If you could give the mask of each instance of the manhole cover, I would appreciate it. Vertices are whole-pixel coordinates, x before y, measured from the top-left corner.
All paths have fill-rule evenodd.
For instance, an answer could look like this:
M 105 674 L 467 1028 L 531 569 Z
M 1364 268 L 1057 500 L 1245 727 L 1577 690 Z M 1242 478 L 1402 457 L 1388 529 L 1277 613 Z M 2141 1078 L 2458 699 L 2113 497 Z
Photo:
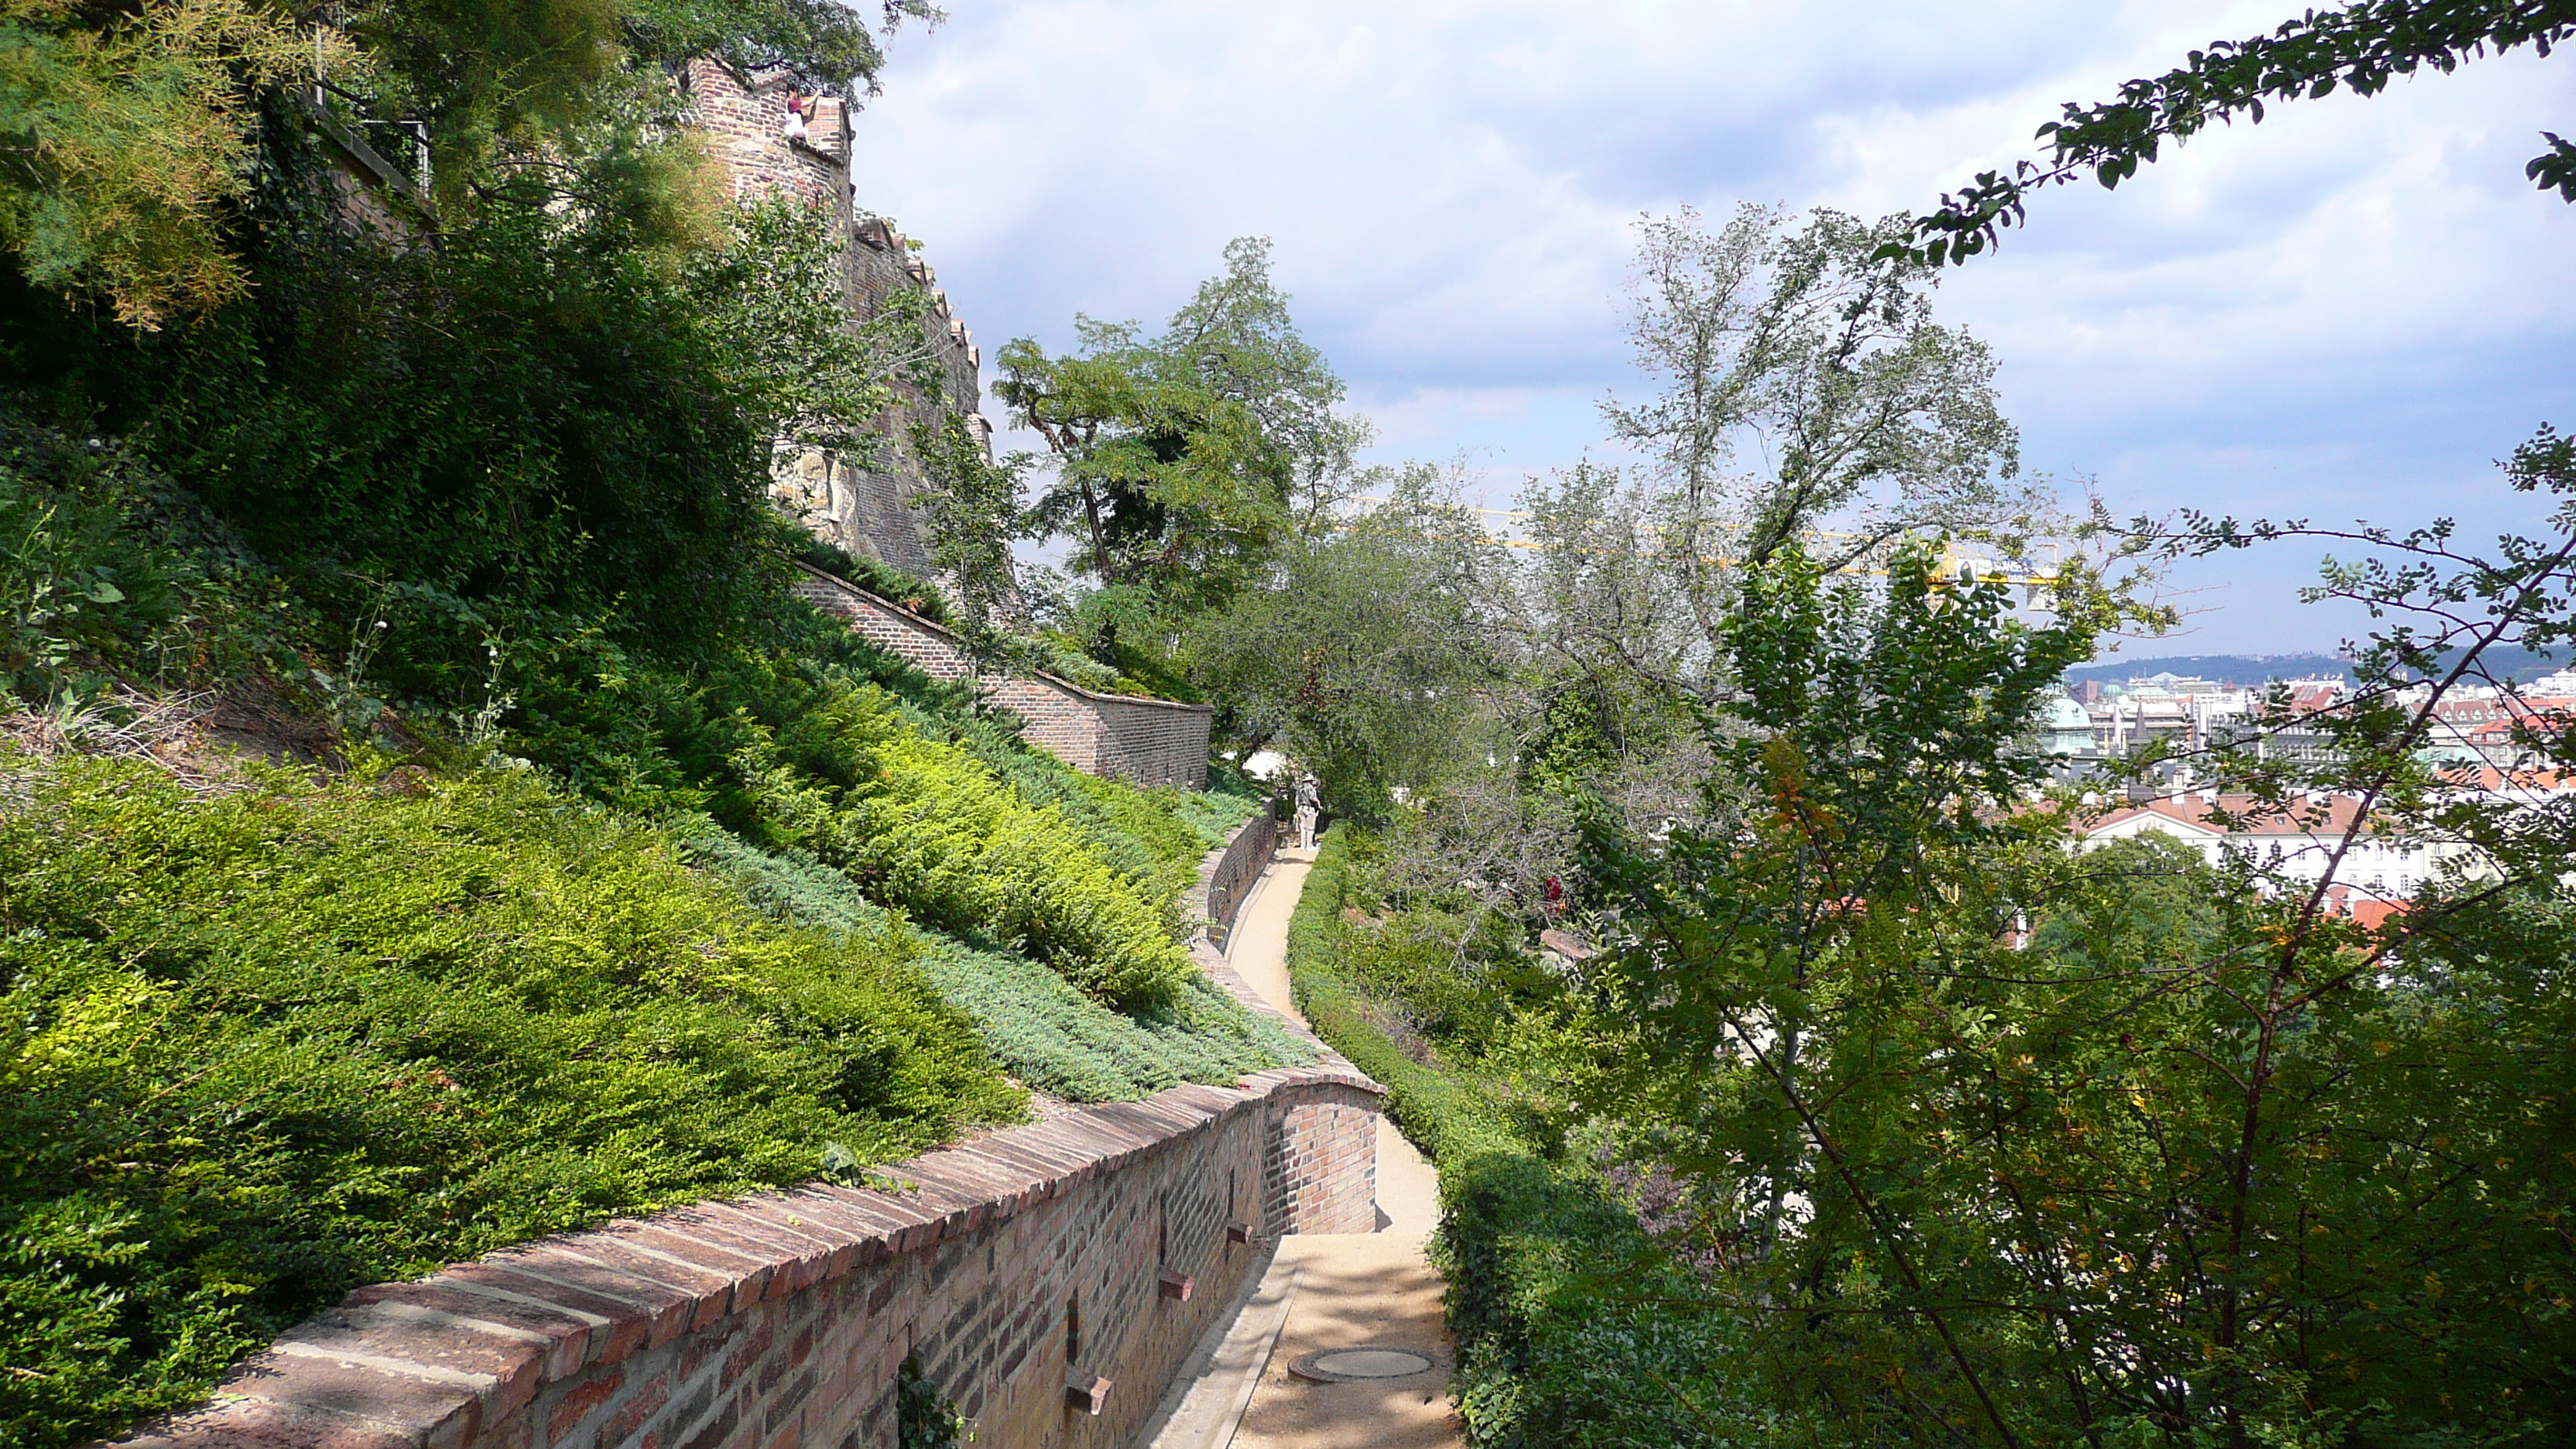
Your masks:
M 1376 1346 L 1364 1346 L 1344 1349 L 1319 1351 L 1300 1356 L 1288 1367 L 1291 1375 L 1314 1382 L 1329 1383 L 1403 1378 L 1427 1372 L 1439 1364 L 1437 1356 L 1421 1350 Z

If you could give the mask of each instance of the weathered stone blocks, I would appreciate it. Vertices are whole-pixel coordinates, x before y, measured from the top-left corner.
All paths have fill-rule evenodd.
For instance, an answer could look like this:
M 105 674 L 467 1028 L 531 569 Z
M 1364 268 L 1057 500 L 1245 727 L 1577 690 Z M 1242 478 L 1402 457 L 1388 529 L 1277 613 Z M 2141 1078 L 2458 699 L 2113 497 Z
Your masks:
M 698 131 L 711 155 L 724 165 L 736 198 L 770 194 L 801 198 L 817 208 L 841 246 L 846 304 L 854 322 L 880 318 L 902 293 L 921 294 L 920 347 L 937 380 L 925 388 L 908 375 L 896 377 L 897 405 L 865 425 L 890 441 L 861 467 L 860 460 L 815 450 L 782 449 L 773 468 L 772 498 L 830 543 L 925 576 L 933 571 L 922 515 L 912 504 L 927 480 L 904 443 L 912 424 L 963 415 L 989 445 L 989 427 L 980 416 L 980 353 L 963 324 L 952 316 L 934 275 L 888 221 L 856 211 L 850 175 L 853 141 L 848 108 L 834 97 L 806 97 L 805 139 L 790 139 L 784 126 L 792 87 L 784 74 L 738 78 L 710 58 L 686 66 L 683 77 Z

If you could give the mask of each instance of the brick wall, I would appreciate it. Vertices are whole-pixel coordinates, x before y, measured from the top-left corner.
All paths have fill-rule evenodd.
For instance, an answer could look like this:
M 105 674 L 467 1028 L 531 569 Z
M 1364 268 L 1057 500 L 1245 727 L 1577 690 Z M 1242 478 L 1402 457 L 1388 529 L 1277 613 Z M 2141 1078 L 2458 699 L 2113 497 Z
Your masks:
M 799 596 L 845 621 L 864 638 L 940 680 L 976 680 L 985 700 L 1016 715 L 1023 723 L 1022 738 L 1087 773 L 1150 785 L 1174 784 L 1193 789 L 1205 789 L 1212 714 L 1206 706 L 1096 693 L 1049 676 L 984 677 L 956 634 L 820 571 L 805 569 L 794 586 Z
M 1271 860 L 1279 841 L 1279 824 L 1271 807 L 1239 827 L 1224 846 L 1210 853 L 1202 865 L 1198 883 L 1183 904 L 1189 918 L 1203 922 L 1206 939 L 1220 950 L 1224 948 L 1243 900 Z
M 1327 1050 L 1319 1066 L 1257 1073 L 1232 1088 L 1184 1085 L 1139 1103 L 1097 1105 L 893 1166 L 896 1190 L 821 1185 L 685 1208 L 493 1254 L 414 1282 L 371 1286 L 292 1331 L 226 1381 L 210 1406 L 117 1440 L 122 1449 L 397 1449 L 893 1449 L 897 1372 L 908 1355 L 973 1420 L 979 1449 L 1106 1449 L 1130 1442 L 1193 1346 L 1266 1259 L 1232 1235 L 1365 1232 L 1375 1227 L 1374 1145 L 1381 1088 Z M 1192 956 L 1255 1011 L 1284 1021 L 1202 944 Z M 1112 1381 L 1099 1414 L 1070 1403 L 1069 1378 Z

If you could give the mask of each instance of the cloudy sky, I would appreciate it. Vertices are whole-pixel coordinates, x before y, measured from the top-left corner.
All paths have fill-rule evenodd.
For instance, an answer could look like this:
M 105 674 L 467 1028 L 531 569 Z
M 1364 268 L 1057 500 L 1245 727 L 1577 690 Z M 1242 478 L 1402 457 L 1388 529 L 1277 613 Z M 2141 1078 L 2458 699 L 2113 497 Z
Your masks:
M 2299 7 L 2290 0 L 1985 0 L 1981 3 L 1306 3 L 1302 0 L 950 0 L 947 24 L 895 38 L 884 91 L 858 119 L 858 199 L 923 239 L 957 310 L 988 349 L 1017 334 L 1063 346 L 1074 314 L 1160 321 L 1213 269 L 1229 236 L 1266 235 L 1305 332 L 1332 359 L 1380 430 L 1380 458 L 1469 459 L 1498 505 L 1528 476 L 1598 453 L 1604 395 L 1639 390 L 1622 342 L 1620 295 L 1635 218 L 1689 204 L 1718 215 L 1744 200 L 1872 214 L 1922 207 L 1978 170 L 2018 158 L 2060 101 L 2096 99 L 2214 39 L 2257 34 Z M 2536 509 L 2500 483 L 2492 462 L 2542 421 L 2576 424 L 2576 210 L 2523 181 L 2540 130 L 2576 131 L 2576 57 L 2516 55 L 2399 84 L 2383 97 L 2303 103 L 2195 142 L 2111 194 L 2089 186 L 2045 195 L 2029 230 L 1943 284 L 1941 314 L 1993 344 L 2031 469 L 2093 484 L 2116 509 L 2414 523 L 2447 512 L 2478 532 L 2532 523 Z M 2355 622 L 2291 601 L 2314 556 L 2281 553 L 2198 567 L 2175 580 L 2195 614 L 2189 634 L 2129 652 L 2276 652 L 2333 646 Z

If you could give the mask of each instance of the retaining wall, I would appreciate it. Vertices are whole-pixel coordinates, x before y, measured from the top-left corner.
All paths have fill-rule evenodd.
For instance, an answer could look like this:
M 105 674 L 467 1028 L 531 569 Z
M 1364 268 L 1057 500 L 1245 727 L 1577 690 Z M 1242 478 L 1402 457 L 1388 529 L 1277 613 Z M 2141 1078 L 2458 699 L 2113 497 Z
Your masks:
M 1148 698 L 1100 694 L 1044 674 L 1025 677 L 984 676 L 955 633 L 829 575 L 804 567 L 795 588 L 799 596 L 845 621 L 860 635 L 940 680 L 974 680 L 987 701 L 1010 711 L 1024 722 L 1023 738 L 1084 772 L 1150 785 L 1174 784 L 1193 789 L 1205 789 L 1212 716 L 1209 707 Z
M 1195 1342 L 1265 1259 L 1254 1239 L 1287 1233 L 1371 1231 L 1378 1085 L 1330 1054 L 1322 1066 L 1257 1073 L 1235 1088 L 1179 1086 L 1141 1103 L 1096 1105 L 889 1168 L 902 1190 L 817 1186 L 676 1210 L 494 1254 L 412 1283 L 371 1286 L 293 1331 L 222 1386 L 214 1406 L 119 1441 L 127 1449 L 434 1446 L 457 1449 L 893 1449 L 898 1370 L 910 1355 L 973 1422 L 980 1449 L 1087 1449 L 1128 1443 Z
M 1205 938 L 1219 950 L 1224 950 L 1233 929 L 1237 911 L 1277 849 L 1280 829 L 1273 807 L 1266 804 L 1262 813 L 1238 828 L 1225 846 L 1212 853 L 1202 865 L 1200 881 L 1185 904 L 1204 923 Z

